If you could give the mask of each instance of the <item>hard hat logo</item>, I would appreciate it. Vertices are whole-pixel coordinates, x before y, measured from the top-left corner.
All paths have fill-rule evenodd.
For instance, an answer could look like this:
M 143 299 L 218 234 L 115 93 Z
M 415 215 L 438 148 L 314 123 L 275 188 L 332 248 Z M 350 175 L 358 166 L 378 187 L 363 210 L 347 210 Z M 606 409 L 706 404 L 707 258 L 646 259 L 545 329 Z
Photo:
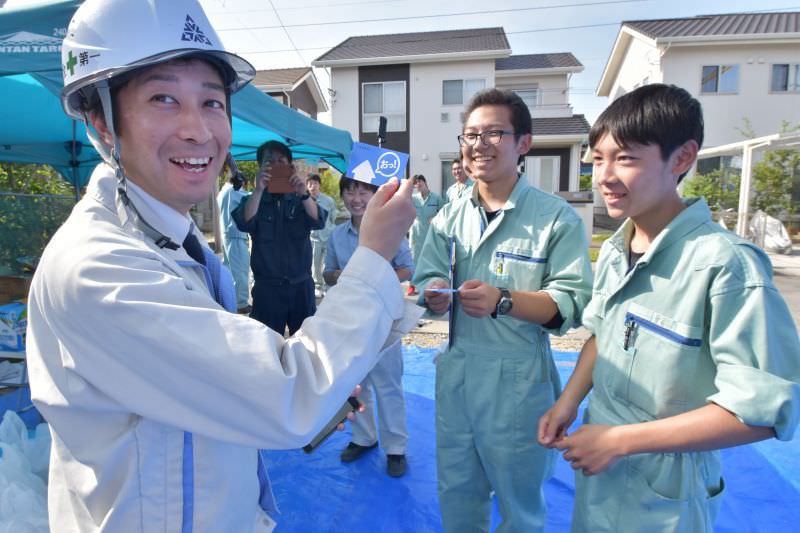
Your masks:
M 77 58 L 73 55 L 72 51 L 69 51 L 67 60 L 65 64 L 64 63 L 64 67 L 65 73 L 68 69 L 70 75 L 74 75 L 74 69 L 77 64 Z
M 186 15 L 186 19 L 185 24 L 181 38 L 182 41 L 196 42 L 208 45 L 213 47 L 212 43 L 200 28 L 189 15 Z

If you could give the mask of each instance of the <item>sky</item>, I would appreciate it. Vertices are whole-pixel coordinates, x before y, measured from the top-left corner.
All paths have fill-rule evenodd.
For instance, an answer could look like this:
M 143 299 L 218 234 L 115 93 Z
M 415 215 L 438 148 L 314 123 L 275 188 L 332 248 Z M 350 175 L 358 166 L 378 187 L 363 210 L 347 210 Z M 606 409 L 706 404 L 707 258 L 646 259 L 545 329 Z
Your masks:
M 572 76 L 570 84 L 570 99 L 574 112 L 585 114 L 590 124 L 607 105 L 607 98 L 595 96 L 595 91 L 622 21 L 683 17 L 710 14 L 759 11 L 800 11 L 800 0 L 550 0 L 538 1 L 508 0 L 504 1 L 466 0 L 451 2 L 423 0 L 199 0 L 228 49 L 245 57 L 258 69 L 284 68 L 309 66 L 313 60 L 351 36 L 503 26 L 514 54 L 572 52 L 585 68 L 583 72 Z M 315 69 L 315 74 L 326 97 L 331 75 L 327 69 Z M 34 0 L 7 0 L 6 6 L 26 4 Z M 318 116 L 321 122 L 330 123 L 329 112 Z

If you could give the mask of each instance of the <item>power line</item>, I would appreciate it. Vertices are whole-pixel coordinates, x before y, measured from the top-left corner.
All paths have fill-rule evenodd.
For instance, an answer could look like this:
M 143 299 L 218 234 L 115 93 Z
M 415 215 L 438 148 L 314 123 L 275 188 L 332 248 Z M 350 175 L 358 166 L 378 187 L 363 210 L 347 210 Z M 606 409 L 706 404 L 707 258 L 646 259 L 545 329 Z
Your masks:
M 272 53 L 291 52 L 297 50 L 303 51 L 320 50 L 328 50 L 334 48 L 340 49 L 353 48 L 361 48 L 367 45 L 361 44 L 354 45 L 340 44 L 339 45 L 301 48 L 255 51 L 241 51 L 242 54 L 265 54 Z M 543 32 L 576 29 L 593 28 L 607 26 L 618 26 L 622 22 L 611 22 L 607 23 L 546 28 L 508 32 L 503 32 L 507 35 Z M 465 36 L 447 36 L 448 41 L 458 39 L 471 39 L 475 37 L 471 35 Z M 420 39 L 403 40 L 403 44 L 418 42 L 426 42 L 430 39 Z
M 346 40 L 337 44 L 325 46 L 270 50 L 242 51 L 239 53 L 251 55 L 281 53 L 297 51 L 329 50 L 333 48 L 341 49 L 354 48 L 360 48 L 367 45 L 361 44 L 354 45 L 344 44 Z M 614 22 L 545 28 L 527 30 L 511 31 L 505 31 L 505 35 L 511 35 L 580 29 L 614 26 L 620 26 L 623 21 Z M 778 8 L 749 11 L 742 13 L 754 13 L 777 12 L 796 9 L 800 10 L 800 6 L 788 8 Z M 448 36 L 446 40 L 465 39 L 470 39 L 475 36 L 468 35 L 466 36 Z M 403 44 L 418 42 L 425 42 L 430 40 L 423 38 L 404 40 Z M 251 30 L 260 28 L 246 28 Z M 635 0 L 638 1 L 647 1 L 645 0 Z
M 269 0 L 270 5 L 272 8 L 287 38 L 297 54 L 300 58 L 304 67 L 307 63 L 305 59 L 297 48 L 288 31 L 284 25 L 278 12 L 275 8 L 272 0 Z
M 288 11 L 329 7 L 336 8 L 346 6 L 368 4 L 374 5 L 380 3 L 398 3 L 398 0 L 369 0 L 371 1 L 349 2 L 322 4 L 314 4 L 302 6 L 283 7 L 277 8 L 281 11 Z M 250 14 L 255 13 L 274 12 L 274 9 L 263 9 L 247 10 L 229 11 L 224 9 L 221 11 L 210 11 L 206 14 L 214 15 L 219 13 L 228 14 L 246 13 Z
M 274 26 L 262 26 L 252 27 L 248 29 L 272 29 L 317 26 L 371 22 L 378 22 L 408 20 L 414 20 L 472 15 L 479 15 L 509 13 L 537 10 L 595 6 L 611 4 L 620 4 L 646 2 L 651 0 L 608 0 L 610 1 L 592 2 L 583 2 L 579 3 L 532 7 L 524 8 L 518 8 L 449 13 L 430 15 L 420 15 L 400 17 L 382 18 L 341 21 L 333 21 L 309 23 Z M 242 31 L 242 28 L 223 28 L 216 31 L 219 32 L 225 32 Z

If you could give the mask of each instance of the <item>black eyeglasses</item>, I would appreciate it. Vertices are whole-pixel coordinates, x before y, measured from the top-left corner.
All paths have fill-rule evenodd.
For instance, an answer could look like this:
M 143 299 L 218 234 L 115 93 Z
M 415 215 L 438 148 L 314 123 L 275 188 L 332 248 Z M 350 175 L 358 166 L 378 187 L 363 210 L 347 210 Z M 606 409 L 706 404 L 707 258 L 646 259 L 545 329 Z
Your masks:
M 479 133 L 465 133 L 458 136 L 458 141 L 461 146 L 474 146 L 479 138 L 484 145 L 495 145 L 500 143 L 504 134 L 513 135 L 515 132 L 500 130 L 492 130 Z

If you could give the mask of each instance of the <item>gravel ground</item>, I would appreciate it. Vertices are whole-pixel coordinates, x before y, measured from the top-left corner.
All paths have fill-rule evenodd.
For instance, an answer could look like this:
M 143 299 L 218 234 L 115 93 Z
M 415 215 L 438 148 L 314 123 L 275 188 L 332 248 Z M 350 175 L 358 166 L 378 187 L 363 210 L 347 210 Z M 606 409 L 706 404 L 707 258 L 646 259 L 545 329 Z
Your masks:
M 551 345 L 554 350 L 579 352 L 589 335 L 587 331 L 583 329 L 569 331 L 567 335 L 560 337 L 551 336 Z M 447 340 L 447 335 L 441 333 L 420 331 L 419 329 L 413 330 L 403 338 L 403 344 L 411 345 L 415 345 L 426 348 L 437 347 L 443 342 Z

